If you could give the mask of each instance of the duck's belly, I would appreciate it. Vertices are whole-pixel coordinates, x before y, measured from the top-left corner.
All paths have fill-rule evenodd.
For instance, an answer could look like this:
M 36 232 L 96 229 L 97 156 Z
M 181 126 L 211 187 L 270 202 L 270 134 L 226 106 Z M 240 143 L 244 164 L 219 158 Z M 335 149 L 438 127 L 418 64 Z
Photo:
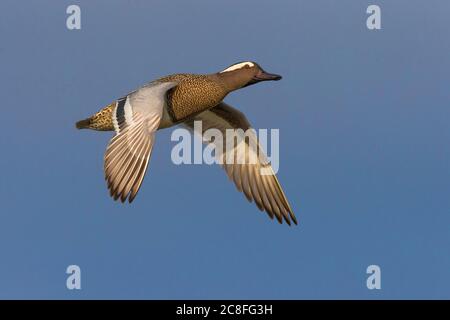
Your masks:
M 170 116 L 167 109 L 167 105 L 165 105 L 163 109 L 163 114 L 158 129 L 162 129 L 170 127 L 176 124 Z

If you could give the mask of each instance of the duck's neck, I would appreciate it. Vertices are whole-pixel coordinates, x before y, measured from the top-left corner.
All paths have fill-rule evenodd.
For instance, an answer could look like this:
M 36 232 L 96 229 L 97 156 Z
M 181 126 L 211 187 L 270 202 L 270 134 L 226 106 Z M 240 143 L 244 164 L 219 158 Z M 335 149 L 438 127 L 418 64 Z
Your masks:
M 247 81 L 246 77 L 244 77 L 238 72 L 221 72 L 223 73 L 218 73 L 216 74 L 220 81 L 224 86 L 226 88 L 227 92 L 228 93 L 241 88 L 246 85 L 248 81 Z

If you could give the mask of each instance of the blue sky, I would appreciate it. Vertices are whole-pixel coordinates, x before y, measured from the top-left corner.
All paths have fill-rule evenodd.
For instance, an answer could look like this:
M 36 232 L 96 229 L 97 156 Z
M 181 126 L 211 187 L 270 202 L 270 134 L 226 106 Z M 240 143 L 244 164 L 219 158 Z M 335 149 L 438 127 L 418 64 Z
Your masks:
M 42 298 L 207 299 L 224 298 L 285 299 L 336 298 L 341 299 L 450 298 L 450 181 L 450 104 L 450 43 L 448 17 L 449 1 L 434 1 L 432 7 L 425 1 L 204 1 L 4 1 L 0 2 L 0 43 L 2 102 L 0 212 L 0 298 Z M 125 206 L 110 199 L 103 179 L 102 158 L 111 133 L 75 130 L 74 123 L 135 88 L 157 77 L 178 72 L 211 73 L 243 60 L 255 60 L 266 70 L 283 75 L 283 81 L 259 84 L 231 94 L 226 101 L 245 112 L 254 127 L 280 129 L 280 168 L 278 175 L 300 223 L 290 228 L 270 220 L 236 191 L 219 167 L 191 165 L 176 166 L 170 161 L 171 129 L 159 132 L 146 179 L 134 204 Z M 382 11 L 382 30 L 370 32 L 365 25 L 367 5 L 378 4 Z M 65 269 L 73 263 L 81 267 L 82 290 L 67 291 Z M 66 30 L 66 7 L 71 4 L 81 5 L 82 30 Z M 365 269 L 373 263 L 381 266 L 382 290 L 367 290 Z

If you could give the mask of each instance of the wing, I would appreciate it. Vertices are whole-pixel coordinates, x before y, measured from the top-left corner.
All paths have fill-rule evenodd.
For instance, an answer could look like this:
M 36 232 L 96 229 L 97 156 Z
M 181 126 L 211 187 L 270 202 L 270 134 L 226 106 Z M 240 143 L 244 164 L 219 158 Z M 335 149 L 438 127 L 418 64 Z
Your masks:
M 116 133 L 110 142 L 107 148 L 104 159 L 104 168 L 105 176 L 110 194 L 115 200 L 119 199 L 123 202 L 128 198 L 130 203 L 134 200 L 143 180 L 148 164 L 155 138 L 155 133 L 159 126 L 163 112 L 167 90 L 175 86 L 175 82 L 168 82 L 166 83 L 151 83 L 135 91 L 123 98 L 118 100 L 113 111 L 113 121 Z
M 202 121 L 202 135 L 206 130 L 214 128 L 220 130 L 226 142 L 222 143 L 223 153 L 216 154 L 219 158 L 223 158 L 221 162 L 230 179 L 233 180 L 238 190 L 244 193 L 246 197 L 250 202 L 254 201 L 259 209 L 266 211 L 271 218 L 275 216 L 281 224 L 284 219 L 290 226 L 291 220 L 297 225 L 296 218 L 273 170 L 258 141 L 254 130 L 249 130 L 251 126 L 243 113 L 222 102 L 221 104 L 207 111 L 201 113 L 183 123 L 190 129 L 194 131 L 194 121 Z M 234 137 L 227 140 L 226 129 L 241 129 L 247 132 L 248 137 L 237 141 Z M 214 143 L 219 150 L 221 149 L 214 141 L 205 141 Z M 227 160 L 233 157 L 232 161 Z

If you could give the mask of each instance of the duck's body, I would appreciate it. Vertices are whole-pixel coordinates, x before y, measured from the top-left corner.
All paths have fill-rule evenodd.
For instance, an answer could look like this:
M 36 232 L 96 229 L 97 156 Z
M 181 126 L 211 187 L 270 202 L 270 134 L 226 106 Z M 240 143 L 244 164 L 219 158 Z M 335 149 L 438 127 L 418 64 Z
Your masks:
M 195 74 L 186 74 L 175 74 L 166 76 L 153 81 L 153 83 L 163 83 L 176 82 L 177 86 L 167 92 L 167 103 L 158 129 L 170 127 L 183 121 L 201 112 L 218 105 L 233 88 L 230 84 L 229 87 L 223 82 L 224 76 L 220 74 L 211 74 L 207 75 Z M 77 127 L 81 129 L 85 128 L 102 131 L 114 131 L 112 112 L 119 100 L 117 100 L 102 109 L 91 117 L 77 123 Z
M 203 121 L 205 130 L 209 128 L 216 128 L 224 132 L 227 129 L 249 129 L 250 125 L 243 114 L 222 102 L 226 95 L 235 90 L 261 81 L 282 79 L 277 75 L 268 74 L 254 62 L 243 62 L 231 66 L 221 72 L 207 75 L 195 74 L 174 74 L 157 79 L 122 98 L 108 105 L 88 119 L 78 121 L 76 125 L 80 130 L 85 128 L 102 131 L 116 131 L 116 136 L 111 140 L 105 155 L 105 175 L 111 195 L 116 199 L 132 202 L 139 189 L 146 171 L 154 140 L 154 131 L 183 123 L 187 128 L 193 129 L 193 121 Z M 281 224 L 283 218 L 289 225 L 291 219 L 296 223 L 295 217 L 273 171 L 268 163 L 259 163 L 251 166 L 243 164 L 224 165 L 229 177 L 233 179 L 238 189 L 243 192 L 250 201 L 254 200 L 259 208 L 266 211 L 272 219 L 275 215 Z M 257 171 L 268 166 L 273 174 L 263 176 Z M 235 145 L 236 150 L 242 146 Z

